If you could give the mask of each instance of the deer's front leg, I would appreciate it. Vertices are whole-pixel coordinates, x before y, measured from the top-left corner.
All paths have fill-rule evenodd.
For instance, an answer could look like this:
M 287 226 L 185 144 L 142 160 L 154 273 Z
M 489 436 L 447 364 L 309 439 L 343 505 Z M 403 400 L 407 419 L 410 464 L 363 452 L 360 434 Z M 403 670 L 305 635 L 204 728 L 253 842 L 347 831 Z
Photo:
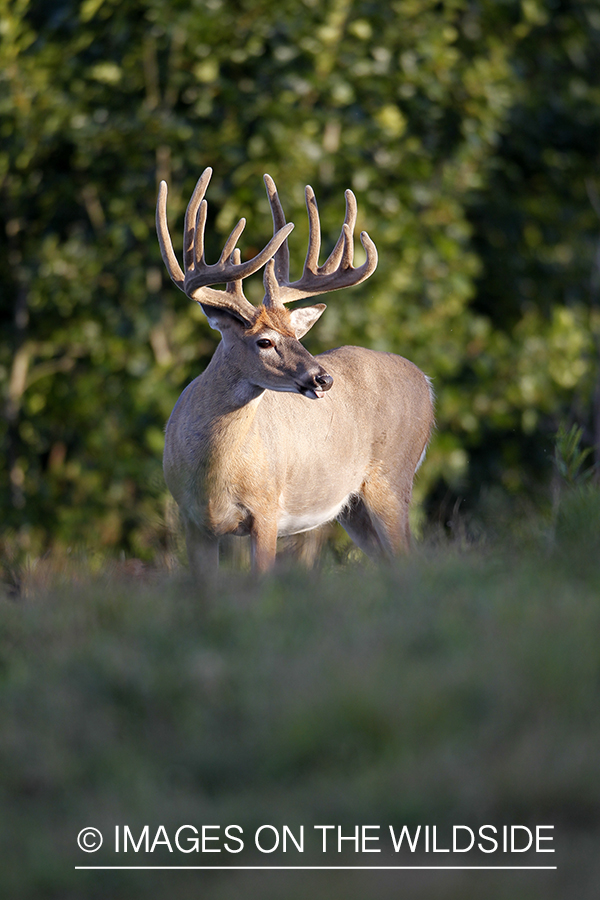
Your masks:
M 251 530 L 251 552 L 252 570 L 256 573 L 263 573 L 269 570 L 273 567 L 276 558 L 277 536 L 277 523 L 274 517 L 272 520 L 255 518 Z

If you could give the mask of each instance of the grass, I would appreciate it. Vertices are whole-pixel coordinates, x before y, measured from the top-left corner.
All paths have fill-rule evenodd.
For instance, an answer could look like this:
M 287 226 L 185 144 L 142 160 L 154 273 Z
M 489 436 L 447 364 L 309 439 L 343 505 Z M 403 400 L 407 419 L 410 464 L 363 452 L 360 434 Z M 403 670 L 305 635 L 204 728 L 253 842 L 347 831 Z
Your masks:
M 600 573 L 597 556 L 600 504 L 597 492 L 575 490 L 561 505 L 553 535 L 525 533 L 474 548 L 427 544 L 391 567 L 351 565 L 312 572 L 283 569 L 260 583 L 227 571 L 199 597 L 182 570 L 145 572 L 113 565 L 91 575 L 85 561 L 44 573 L 41 565 L 23 574 L 21 595 L 7 588 L 0 600 L 0 887 L 3 898 L 52 900 L 225 897 L 441 897 L 445 900 L 595 897 L 600 879 Z M 554 854 L 502 856 L 392 853 L 387 829 L 436 825 L 444 841 L 453 825 L 554 825 Z M 556 872 L 81 872 L 75 865 L 119 863 L 182 865 L 324 865 L 557 864 Z M 233 825 L 241 826 L 247 846 L 239 853 L 203 854 L 161 851 L 117 856 L 111 847 L 115 824 L 127 824 L 136 837 L 147 824 L 152 838 L 161 824 L 171 839 L 180 825 Z M 357 825 L 381 825 L 381 854 L 321 852 L 313 825 L 339 824 L 349 836 Z M 259 854 L 254 848 L 252 834 L 266 823 L 307 833 L 306 853 Z M 98 854 L 83 854 L 75 842 L 80 829 L 94 825 L 105 834 L 105 845 Z

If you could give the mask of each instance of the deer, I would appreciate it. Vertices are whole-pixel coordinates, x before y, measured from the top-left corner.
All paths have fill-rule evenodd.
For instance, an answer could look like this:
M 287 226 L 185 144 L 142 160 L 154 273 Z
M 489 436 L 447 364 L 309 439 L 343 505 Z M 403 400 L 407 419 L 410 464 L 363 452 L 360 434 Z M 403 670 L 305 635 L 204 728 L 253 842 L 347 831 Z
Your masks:
M 359 235 L 367 260 L 356 268 L 353 264 L 357 205 L 355 195 L 347 189 L 345 218 L 339 239 L 325 263 L 320 265 L 320 220 L 314 192 L 308 185 L 305 192 L 309 226 L 308 249 L 301 278 L 290 282 L 288 237 L 295 225 L 287 223 L 273 178 L 263 176 L 273 221 L 273 236 L 261 251 L 243 263 L 237 244 L 247 222 L 243 217 L 232 230 L 216 264 L 205 260 L 206 194 L 213 170 L 208 166 L 198 180 L 184 216 L 183 271 L 174 252 L 167 221 L 167 183 L 160 182 L 155 221 L 162 257 L 172 281 L 191 299 L 199 303 L 211 327 L 222 336 L 206 369 L 183 390 L 166 425 L 163 465 L 165 481 L 180 510 L 192 576 L 201 584 L 219 564 L 219 540 L 226 535 L 250 535 L 252 571 L 261 574 L 274 567 L 279 536 L 299 534 L 336 520 L 368 558 L 389 559 L 410 547 L 409 511 L 414 477 L 425 455 L 434 421 L 431 381 L 415 364 L 396 354 L 346 345 L 314 356 L 299 342 L 327 308 L 324 303 L 288 309 L 288 304 L 359 284 L 373 274 L 378 262 L 376 246 L 365 231 Z M 241 282 L 263 268 L 264 298 L 260 307 L 248 302 Z

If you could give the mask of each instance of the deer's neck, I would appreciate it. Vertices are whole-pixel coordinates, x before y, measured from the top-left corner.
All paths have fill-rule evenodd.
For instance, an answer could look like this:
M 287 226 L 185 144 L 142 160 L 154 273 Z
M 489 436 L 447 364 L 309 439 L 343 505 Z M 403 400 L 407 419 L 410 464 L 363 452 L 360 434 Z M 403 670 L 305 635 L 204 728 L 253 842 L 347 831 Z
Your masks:
M 252 384 L 237 365 L 233 353 L 228 353 L 222 341 L 218 346 L 202 378 L 208 408 L 210 409 L 211 417 L 221 419 L 226 416 L 236 420 L 245 421 L 248 417 L 253 418 L 258 404 L 265 392 L 264 388 Z
M 245 483 L 248 471 L 262 458 L 260 429 L 255 428 L 255 418 L 265 391 L 249 383 L 227 357 L 220 346 L 202 376 L 201 407 L 198 432 L 203 438 L 196 448 L 195 463 L 204 504 L 203 518 L 216 533 L 232 532 L 244 527 L 245 515 L 244 493 L 239 493 L 241 485 Z

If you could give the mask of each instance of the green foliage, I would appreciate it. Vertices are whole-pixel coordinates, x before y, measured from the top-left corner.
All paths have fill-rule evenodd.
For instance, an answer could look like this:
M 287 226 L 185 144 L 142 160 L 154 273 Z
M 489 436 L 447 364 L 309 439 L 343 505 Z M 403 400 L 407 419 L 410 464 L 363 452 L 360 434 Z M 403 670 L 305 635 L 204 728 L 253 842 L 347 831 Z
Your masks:
M 0 846 L 3 893 L 12 898 L 146 898 L 176 896 L 217 898 L 232 896 L 372 896 L 374 876 L 315 873 L 244 874 L 80 872 L 73 867 L 88 864 L 207 865 L 207 855 L 115 855 L 110 850 L 114 824 L 128 824 L 136 836 L 147 823 L 153 833 L 162 823 L 171 837 L 181 824 L 239 824 L 249 836 L 259 825 L 341 824 L 348 835 L 356 824 L 407 825 L 554 824 L 556 854 L 541 860 L 559 865 L 558 873 L 486 873 L 485 895 L 493 899 L 538 897 L 542 877 L 547 900 L 595 897 L 598 881 L 598 744 L 600 739 L 598 570 L 596 553 L 600 498 L 597 493 L 568 502 L 551 553 L 542 542 L 511 539 L 490 552 L 427 548 L 391 568 L 353 566 L 316 575 L 282 570 L 259 584 L 226 575 L 199 597 L 179 573 L 148 571 L 140 580 L 122 567 L 105 567 L 91 577 L 87 561 L 72 560 L 67 568 L 45 561 L 21 575 L 21 595 L 0 598 L 0 800 Z M 249 840 L 242 855 L 210 857 L 208 864 L 435 864 L 431 855 L 323 856 L 319 853 L 258 855 Z M 480 897 L 481 882 L 468 872 L 439 877 L 434 895 L 449 900 Z M 390 882 L 378 881 L 376 897 L 422 896 L 424 872 L 413 886 L 409 873 L 395 873 Z M 93 857 L 77 851 L 76 835 L 89 824 L 102 829 L 107 845 Z M 511 864 L 539 864 L 541 858 L 519 855 Z M 482 864 L 482 858 L 460 857 L 458 863 Z M 485 864 L 509 862 L 494 855 Z
M 583 428 L 573 425 L 568 431 L 562 423 L 556 435 L 555 452 L 555 462 L 557 473 L 567 486 L 571 487 L 580 486 L 589 480 L 594 473 L 594 467 L 583 467 L 592 451 L 591 448 L 582 448 L 581 443 L 583 432 Z
M 260 176 L 268 170 L 278 181 L 288 216 L 297 226 L 291 241 L 292 266 L 299 271 L 307 241 L 302 186 L 312 182 L 320 203 L 325 244 L 332 246 L 343 214 L 342 195 L 348 185 L 358 194 L 360 222 L 378 244 L 381 265 L 367 284 L 333 299 L 308 345 L 314 351 L 347 341 L 405 354 L 432 376 L 438 399 L 438 433 L 417 483 L 417 497 L 434 517 L 442 499 L 476 495 L 492 483 L 516 498 L 551 478 L 548 436 L 564 418 L 577 419 L 591 444 L 600 430 L 592 417 L 600 323 L 593 279 L 598 223 L 591 199 L 598 193 L 599 77 L 596 61 L 600 28 L 596 7 L 582 0 L 529 0 L 525 2 L 398 0 L 392 2 L 220 0 L 162 3 L 157 0 L 60 0 L 50 8 L 37 0 L 0 0 L 0 296 L 0 380 L 5 398 L 0 433 L 5 453 L 0 472 L 0 502 L 9 540 L 32 552 L 80 544 L 118 548 L 148 559 L 165 545 L 169 513 L 160 467 L 162 428 L 181 389 L 208 361 L 216 342 L 202 315 L 165 279 L 152 224 L 157 181 L 165 177 L 171 186 L 170 215 L 178 224 L 195 180 L 207 164 L 216 168 L 210 190 L 209 257 L 214 259 L 233 222 L 242 214 L 249 218 L 242 248 L 247 255 L 268 239 L 270 218 Z M 260 300 L 260 281 L 249 279 L 249 297 Z

